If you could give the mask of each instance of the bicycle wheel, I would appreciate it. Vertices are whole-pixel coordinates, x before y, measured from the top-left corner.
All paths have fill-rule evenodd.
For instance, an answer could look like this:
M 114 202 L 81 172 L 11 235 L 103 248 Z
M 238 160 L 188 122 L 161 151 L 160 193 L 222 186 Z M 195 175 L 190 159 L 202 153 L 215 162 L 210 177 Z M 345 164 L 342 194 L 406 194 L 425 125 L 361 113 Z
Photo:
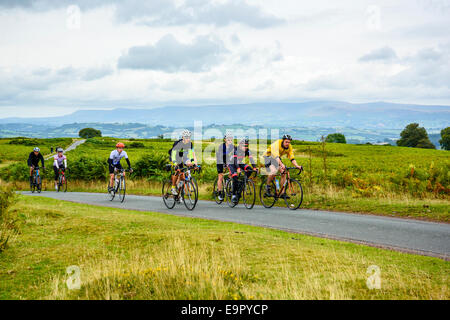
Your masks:
M 213 191 L 213 196 L 216 203 L 220 205 L 223 201 L 224 200 L 219 200 L 219 192 L 222 191 L 218 189 L 218 178 L 216 178 L 214 182 Z
M 34 193 L 36 188 L 36 177 L 33 177 L 32 182 L 30 186 L 31 192 Z
M 175 205 L 176 204 L 175 197 L 171 192 L 172 182 L 170 179 L 168 179 L 163 182 L 162 191 L 162 196 L 164 203 L 168 209 L 172 209 Z
M 110 201 L 114 201 L 113 200 L 115 197 L 115 187 L 114 189 L 110 189 L 112 190 L 108 192 L 108 197 Z M 108 180 L 107 189 L 108 191 L 110 187 L 110 183 Z
M 188 181 L 185 181 L 182 191 L 181 195 L 184 203 L 187 209 L 191 211 L 194 209 L 197 203 L 198 199 L 198 194 L 195 185 L 192 180 Z
M 267 194 L 266 189 L 267 181 L 263 181 L 260 187 L 260 192 L 259 190 L 261 203 L 265 208 L 272 208 L 274 205 L 277 199 L 275 194 L 276 192 L 276 188 L 274 182 L 272 181 L 270 185 L 270 194 Z
M 196 204 L 198 200 L 198 185 L 196 179 L 193 177 L 191 177 L 191 181 L 193 182 L 195 188 L 196 196 Z
M 233 180 L 229 179 L 231 180 L 228 180 L 226 185 L 226 189 L 225 194 L 226 192 L 226 197 L 227 203 L 230 208 L 234 208 L 237 204 L 232 201 L 233 192 L 232 194 L 233 186 Z
M 65 174 L 62 178 L 62 182 L 63 192 L 67 192 L 67 177 L 66 179 Z
M 119 182 L 119 200 L 123 203 L 125 199 L 126 189 L 126 181 L 124 177 L 122 175 Z
M 290 180 L 286 187 L 287 187 L 286 192 L 286 196 L 284 199 L 287 207 L 291 210 L 295 210 L 299 208 L 303 200 L 303 191 L 300 182 L 294 179 L 290 179 Z
M 38 176 L 36 179 L 36 188 L 38 193 L 41 193 L 42 189 L 42 182 L 40 177 Z
M 254 207 L 256 199 L 255 185 L 253 181 L 252 180 L 248 180 L 246 184 L 244 186 L 243 194 L 243 198 L 244 204 L 247 209 L 251 209 Z
M 57 192 L 59 192 L 62 186 L 62 177 L 60 174 L 58 178 L 57 188 Z

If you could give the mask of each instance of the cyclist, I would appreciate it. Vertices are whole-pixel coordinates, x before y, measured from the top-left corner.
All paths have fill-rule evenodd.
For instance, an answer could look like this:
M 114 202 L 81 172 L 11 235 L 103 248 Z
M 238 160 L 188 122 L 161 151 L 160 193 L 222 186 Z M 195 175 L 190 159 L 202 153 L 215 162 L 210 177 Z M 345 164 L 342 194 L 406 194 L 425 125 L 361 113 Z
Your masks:
M 249 141 L 246 137 L 239 142 L 238 148 L 236 146 L 233 157 L 234 161 L 228 166 L 233 180 L 232 202 L 237 203 L 238 201 L 237 189 L 238 181 L 238 170 L 243 170 L 249 179 L 252 172 L 247 169 L 251 166 L 245 163 L 245 158 L 249 157 L 248 158 L 253 170 L 257 170 L 256 168 L 256 164 L 254 160 L 251 152 L 249 148 Z
M 30 168 L 30 176 L 29 178 L 30 182 L 30 186 L 34 185 L 33 184 L 33 174 L 35 167 L 38 167 L 39 163 L 40 160 L 42 164 L 42 168 L 45 169 L 44 159 L 41 153 L 40 154 L 40 149 L 37 147 L 36 147 L 32 150 L 34 151 L 30 153 L 28 158 L 27 163 Z
M 194 150 L 193 144 L 191 140 L 192 133 L 188 130 L 184 130 L 181 135 L 181 139 L 174 142 L 173 146 L 169 151 L 170 156 L 172 164 L 175 168 L 175 172 L 172 176 L 172 185 L 171 192 L 174 196 L 178 194 L 176 186 L 182 180 L 184 180 L 184 173 L 180 173 L 180 171 L 185 165 L 189 167 L 197 166 L 197 159 Z
M 56 149 L 57 153 L 54 157 L 53 167 L 55 175 L 55 189 L 58 190 L 59 169 L 62 169 L 64 172 L 67 168 L 67 157 L 63 154 L 64 150 L 62 148 L 58 148 Z
M 223 189 L 224 170 L 228 165 L 232 163 L 234 159 L 233 159 L 235 152 L 235 146 L 233 142 L 234 138 L 232 134 L 226 133 L 224 136 L 224 143 L 221 144 L 216 151 L 216 158 L 218 177 L 218 188 L 219 192 L 218 199 L 223 202 L 225 195 Z
M 124 150 L 125 146 L 123 143 L 120 142 L 116 144 L 116 150 L 112 151 L 108 160 L 110 177 L 110 184 L 108 188 L 108 192 L 111 192 L 114 188 L 114 173 L 115 169 L 122 170 L 124 169 L 120 163 L 120 162 L 122 158 L 125 158 L 128 165 L 129 171 L 132 172 L 131 164 L 127 154 Z
M 286 168 L 281 159 L 282 156 L 287 156 L 294 166 L 300 170 L 303 170 L 302 166 L 298 165 L 294 157 L 293 148 L 291 144 L 292 138 L 291 136 L 286 134 L 281 139 L 274 142 L 269 147 L 263 155 L 264 159 L 265 166 L 268 172 L 266 191 L 265 195 L 269 197 L 271 196 L 270 186 L 275 177 L 277 172 L 284 173 Z M 282 176 L 280 183 L 283 186 L 285 182 L 286 176 Z M 285 191 L 282 197 L 286 197 Z

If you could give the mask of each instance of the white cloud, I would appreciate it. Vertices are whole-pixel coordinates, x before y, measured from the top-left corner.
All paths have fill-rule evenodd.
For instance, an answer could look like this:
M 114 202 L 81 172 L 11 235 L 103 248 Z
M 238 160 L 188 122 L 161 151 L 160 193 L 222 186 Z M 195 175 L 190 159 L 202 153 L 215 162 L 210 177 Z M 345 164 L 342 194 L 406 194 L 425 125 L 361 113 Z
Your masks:
M 81 11 L 81 28 L 77 30 L 66 29 L 67 6 L 74 3 L 68 0 L 54 1 L 44 0 L 18 2 L 0 0 L 0 30 L 6 30 L 0 38 L 0 107 L 39 105 L 77 108 L 127 106 L 149 107 L 175 103 L 179 104 L 319 99 L 359 102 L 386 100 L 397 102 L 450 104 L 449 38 L 445 31 L 450 30 L 449 11 L 428 7 L 423 2 L 402 0 L 394 2 L 386 0 L 377 1 L 380 11 L 380 30 L 367 29 L 367 8 L 374 3 L 368 0 L 331 2 L 324 0 L 309 1 L 285 0 L 281 6 L 278 0 L 146 1 L 78 1 Z

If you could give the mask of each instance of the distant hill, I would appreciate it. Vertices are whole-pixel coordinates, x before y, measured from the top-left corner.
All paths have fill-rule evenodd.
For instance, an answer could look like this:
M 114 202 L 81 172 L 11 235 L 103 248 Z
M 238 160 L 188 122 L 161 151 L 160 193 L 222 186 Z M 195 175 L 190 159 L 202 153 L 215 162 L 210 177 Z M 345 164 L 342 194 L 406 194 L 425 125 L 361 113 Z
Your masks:
M 362 129 L 381 129 L 385 128 L 398 129 L 403 128 L 411 122 L 417 122 L 428 128 L 443 128 L 450 125 L 450 106 L 432 106 L 378 102 L 361 104 L 357 104 L 335 101 L 313 101 L 297 103 L 263 103 L 199 106 L 195 107 L 183 106 L 172 106 L 150 109 L 81 110 L 65 116 L 41 118 L 8 118 L 0 119 L 0 124 L 20 123 L 25 124 L 59 126 L 75 123 L 140 123 L 153 126 L 193 126 L 194 119 L 203 121 L 203 125 L 218 124 L 227 125 L 237 123 L 249 125 L 317 127 L 350 127 Z
M 93 127 L 102 131 L 103 136 L 123 138 L 153 138 L 163 135 L 167 138 L 177 138 L 181 127 L 152 126 L 140 123 L 79 123 L 65 124 L 61 126 L 52 126 L 15 123 L 17 124 L 0 124 L 0 137 L 14 137 L 18 136 L 46 138 L 67 137 L 77 137 L 80 129 L 88 127 Z M 388 141 L 395 146 L 395 140 L 398 139 L 401 129 L 380 129 L 376 130 L 347 127 L 337 129 L 329 127 L 308 127 L 284 126 L 278 130 L 278 135 L 287 134 L 293 135 L 294 139 L 309 141 L 318 141 L 322 135 L 325 136 L 331 133 L 340 132 L 346 136 L 348 143 L 362 143 L 369 142 L 374 143 Z M 269 128 L 265 126 L 250 126 L 241 124 L 225 125 L 213 125 L 203 126 L 203 132 L 204 138 L 219 138 L 228 130 L 233 130 L 237 136 L 238 134 L 254 137 L 259 134 L 264 135 L 265 131 L 270 138 L 271 131 L 279 128 Z M 195 129 L 191 126 L 186 126 L 190 131 Z

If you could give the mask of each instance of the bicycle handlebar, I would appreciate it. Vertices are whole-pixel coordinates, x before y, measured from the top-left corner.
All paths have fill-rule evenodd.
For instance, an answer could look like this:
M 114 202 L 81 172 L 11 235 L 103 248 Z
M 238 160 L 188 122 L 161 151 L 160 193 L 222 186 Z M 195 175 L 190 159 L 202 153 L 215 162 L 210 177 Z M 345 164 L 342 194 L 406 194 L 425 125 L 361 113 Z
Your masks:
M 286 167 L 285 169 L 289 171 L 290 170 L 297 170 L 299 171 L 298 175 L 299 174 L 303 171 L 303 167 L 300 169 L 299 169 L 296 167 Z

